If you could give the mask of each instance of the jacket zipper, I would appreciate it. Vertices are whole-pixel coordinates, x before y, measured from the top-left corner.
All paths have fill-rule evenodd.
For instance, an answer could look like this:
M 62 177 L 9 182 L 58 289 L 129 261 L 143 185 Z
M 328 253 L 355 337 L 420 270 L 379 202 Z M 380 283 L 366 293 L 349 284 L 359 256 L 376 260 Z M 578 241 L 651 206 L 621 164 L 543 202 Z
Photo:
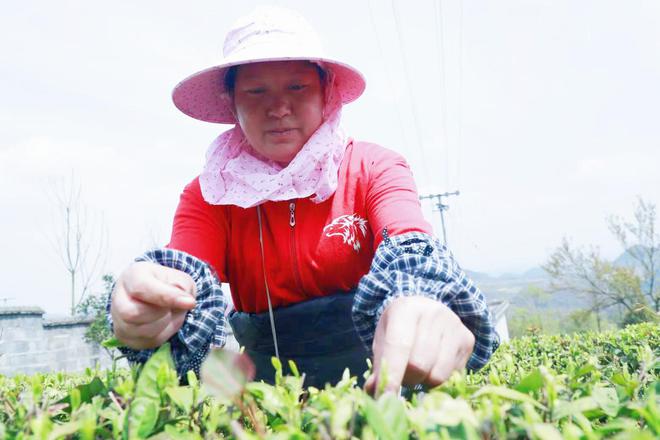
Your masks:
M 291 229 L 291 250 L 293 269 L 295 280 L 300 292 L 303 292 L 302 283 L 301 277 L 299 272 L 296 241 L 295 230 L 296 222 L 295 213 L 296 203 L 291 201 L 289 205 L 289 209 L 290 217 L 289 222 Z

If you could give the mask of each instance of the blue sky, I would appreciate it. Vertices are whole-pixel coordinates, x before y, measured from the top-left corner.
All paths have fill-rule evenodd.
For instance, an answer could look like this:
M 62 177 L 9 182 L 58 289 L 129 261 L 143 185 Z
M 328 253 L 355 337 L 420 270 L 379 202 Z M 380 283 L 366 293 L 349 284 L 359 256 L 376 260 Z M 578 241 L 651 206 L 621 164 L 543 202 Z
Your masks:
M 638 194 L 656 205 L 660 200 L 660 3 L 653 1 L 471 1 L 361 1 L 324 2 L 282 1 L 273 3 L 299 10 L 316 26 L 330 53 L 362 69 L 368 82 L 364 97 L 344 109 L 345 130 L 355 138 L 377 142 L 402 153 L 409 160 L 421 192 L 461 190 L 461 195 L 451 199 L 447 225 L 450 246 L 464 267 L 492 273 L 521 271 L 543 262 L 565 235 L 582 245 L 597 244 L 607 257 L 619 252 L 603 221 L 608 214 L 630 215 Z M 173 214 L 181 188 L 199 172 L 208 143 L 227 127 L 199 122 L 180 114 L 170 102 L 171 88 L 187 75 L 219 62 L 225 29 L 236 19 L 260 2 L 196 1 L 95 2 L 75 0 L 57 3 L 34 0 L 8 5 L 0 18 L 0 93 L 0 199 L 3 254 L 0 258 L 0 298 L 13 298 L 8 305 L 38 305 L 55 314 L 67 309 L 67 275 L 48 242 L 58 225 L 50 192 L 53 182 L 75 173 L 91 215 L 104 216 L 110 240 L 106 271 L 117 273 L 150 244 L 167 242 Z M 439 217 L 426 206 L 425 211 L 439 233 Z

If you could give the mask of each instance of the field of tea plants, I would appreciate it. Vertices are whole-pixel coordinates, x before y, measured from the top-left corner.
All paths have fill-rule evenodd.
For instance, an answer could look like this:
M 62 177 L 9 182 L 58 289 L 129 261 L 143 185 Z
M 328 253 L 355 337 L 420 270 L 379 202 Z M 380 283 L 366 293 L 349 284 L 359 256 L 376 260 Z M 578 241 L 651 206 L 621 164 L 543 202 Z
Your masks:
M 245 439 L 269 438 L 274 439 L 441 439 L 454 438 L 477 439 L 594 439 L 609 438 L 660 439 L 660 325 L 640 324 L 616 332 L 579 334 L 571 336 L 533 336 L 515 340 L 500 348 L 488 366 L 477 374 L 456 375 L 443 386 L 403 398 L 385 393 L 375 400 L 355 386 L 355 379 L 346 374 L 340 382 L 322 390 L 304 387 L 304 377 L 276 375 L 276 386 L 253 382 L 243 383 L 243 379 L 226 354 L 211 355 L 203 369 L 203 376 L 211 378 L 201 386 L 193 373 L 187 375 L 189 385 L 179 386 L 167 345 L 161 348 L 141 370 L 88 371 L 80 375 L 58 374 L 6 377 L 0 375 L 0 438 L 17 439 L 99 438 L 206 439 L 230 438 Z

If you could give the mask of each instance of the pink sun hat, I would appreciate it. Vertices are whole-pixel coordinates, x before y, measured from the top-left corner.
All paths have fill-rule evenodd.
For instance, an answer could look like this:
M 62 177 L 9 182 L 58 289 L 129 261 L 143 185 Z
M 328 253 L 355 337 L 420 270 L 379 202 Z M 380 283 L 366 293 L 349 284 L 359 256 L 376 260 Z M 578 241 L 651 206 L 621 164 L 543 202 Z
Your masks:
M 364 77 L 356 68 L 326 55 L 316 32 L 306 20 L 298 12 L 276 7 L 259 7 L 250 14 L 237 20 L 226 35 L 221 63 L 191 75 L 179 83 L 173 90 L 172 97 L 177 108 L 187 115 L 203 121 L 230 124 L 238 123 L 231 112 L 231 102 L 224 89 L 225 74 L 230 67 L 248 63 L 272 61 L 306 60 L 318 63 L 326 70 L 331 70 L 334 76 L 334 86 L 339 94 L 342 104 L 352 102 L 362 94 L 366 85 Z

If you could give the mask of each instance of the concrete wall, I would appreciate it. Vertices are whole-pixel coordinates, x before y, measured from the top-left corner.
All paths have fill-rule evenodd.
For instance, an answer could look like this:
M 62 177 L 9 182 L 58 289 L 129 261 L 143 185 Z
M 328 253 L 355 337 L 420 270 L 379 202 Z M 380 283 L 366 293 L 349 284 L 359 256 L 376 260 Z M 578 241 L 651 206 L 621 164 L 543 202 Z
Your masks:
M 84 332 L 93 319 L 85 318 L 70 318 L 55 320 L 44 320 L 44 310 L 34 307 L 14 307 L 12 308 L 0 308 L 0 374 L 11 375 L 19 373 L 32 374 L 39 372 L 55 372 L 60 371 L 75 372 L 82 371 L 87 367 L 93 367 L 98 363 L 103 367 L 110 367 L 111 360 L 102 347 L 84 341 Z

